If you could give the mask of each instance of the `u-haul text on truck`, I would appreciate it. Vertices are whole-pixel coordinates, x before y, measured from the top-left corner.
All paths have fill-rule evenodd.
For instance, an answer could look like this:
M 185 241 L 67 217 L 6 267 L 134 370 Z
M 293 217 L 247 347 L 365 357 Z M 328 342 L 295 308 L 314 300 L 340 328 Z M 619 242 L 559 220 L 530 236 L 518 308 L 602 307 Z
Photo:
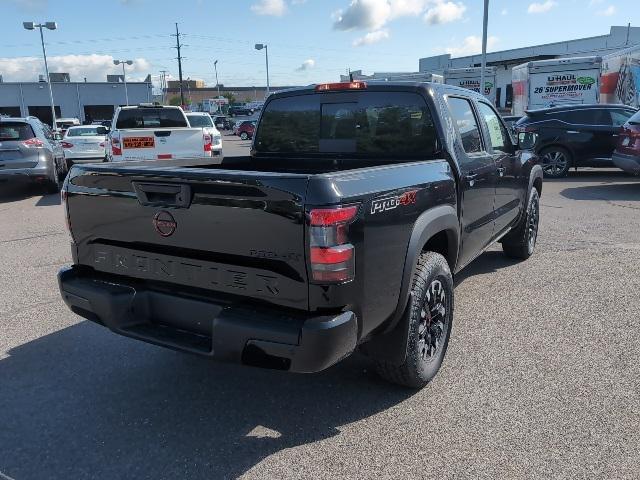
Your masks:
M 599 96 L 601 56 L 577 57 L 528 62 L 514 67 L 512 71 L 513 99 L 513 115 L 524 115 L 524 111 L 560 105 L 598 103 Z
M 635 46 L 603 57 L 600 93 L 600 101 L 603 103 L 614 103 L 630 105 L 636 108 L 640 108 L 640 45 Z
M 444 70 L 444 83 L 472 90 L 480 93 L 481 71 L 481 67 L 475 67 L 471 68 L 449 69 Z M 496 99 L 496 67 L 486 67 L 485 72 L 485 82 L 483 94 L 495 105 Z

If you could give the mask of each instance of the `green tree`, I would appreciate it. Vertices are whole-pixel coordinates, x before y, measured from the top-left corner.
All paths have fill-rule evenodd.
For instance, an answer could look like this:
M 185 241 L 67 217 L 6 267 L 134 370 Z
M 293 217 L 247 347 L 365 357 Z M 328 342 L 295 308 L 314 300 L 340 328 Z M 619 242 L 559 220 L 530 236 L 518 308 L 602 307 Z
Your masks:
M 229 92 L 225 92 L 224 94 L 223 92 L 223 97 L 224 97 L 228 100 L 230 105 L 236 103 L 236 98 L 233 94 Z
M 181 101 L 180 96 L 174 96 L 169 99 L 169 105 L 175 106 L 179 106 L 181 105 Z M 190 100 L 186 98 L 185 100 L 185 104 L 190 106 L 191 102 Z

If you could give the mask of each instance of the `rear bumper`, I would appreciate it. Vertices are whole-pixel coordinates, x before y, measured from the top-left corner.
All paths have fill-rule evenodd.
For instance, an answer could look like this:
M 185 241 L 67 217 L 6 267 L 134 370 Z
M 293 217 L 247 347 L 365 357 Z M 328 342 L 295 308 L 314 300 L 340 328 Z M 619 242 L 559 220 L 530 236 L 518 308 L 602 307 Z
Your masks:
M 31 168 L 7 169 L 0 170 L 0 179 L 7 180 L 17 180 L 21 179 L 28 180 L 33 180 L 50 178 L 52 175 L 50 166 L 46 164 L 41 163 Z
M 636 156 L 630 155 L 626 155 L 618 153 L 614 153 L 612 158 L 615 165 L 622 170 L 628 173 L 635 175 L 640 175 L 640 155 Z
M 153 290 L 140 283 L 119 282 L 74 266 L 63 268 L 58 275 L 59 286 L 64 301 L 74 313 L 107 327 L 115 333 L 176 350 L 207 356 L 223 361 L 303 373 L 319 372 L 336 363 L 353 352 L 357 341 L 357 320 L 355 314 L 349 311 L 333 315 L 317 316 L 264 307 L 252 307 L 228 301 L 213 301 L 209 298 L 182 295 L 168 290 Z

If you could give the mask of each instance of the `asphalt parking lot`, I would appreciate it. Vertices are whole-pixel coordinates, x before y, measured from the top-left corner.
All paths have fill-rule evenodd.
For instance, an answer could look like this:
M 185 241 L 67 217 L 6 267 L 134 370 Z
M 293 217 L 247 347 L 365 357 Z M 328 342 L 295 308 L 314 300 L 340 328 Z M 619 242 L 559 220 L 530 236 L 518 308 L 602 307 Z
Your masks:
M 71 261 L 59 197 L 20 187 L 0 185 L 0 402 L 0 478 L 27 479 L 53 478 L 94 479 L 141 478 L 426 478 L 638 478 L 640 459 L 640 181 L 616 171 L 583 171 L 544 185 L 539 243 L 535 255 L 523 264 L 506 259 L 497 247 L 484 254 L 456 279 L 456 314 L 453 335 L 443 368 L 433 382 L 418 393 L 379 381 L 366 358 L 356 355 L 322 373 L 305 376 L 219 364 L 119 337 L 71 313 L 59 298 L 55 274 L 60 267 Z M 226 155 L 245 153 L 249 143 L 224 136 Z

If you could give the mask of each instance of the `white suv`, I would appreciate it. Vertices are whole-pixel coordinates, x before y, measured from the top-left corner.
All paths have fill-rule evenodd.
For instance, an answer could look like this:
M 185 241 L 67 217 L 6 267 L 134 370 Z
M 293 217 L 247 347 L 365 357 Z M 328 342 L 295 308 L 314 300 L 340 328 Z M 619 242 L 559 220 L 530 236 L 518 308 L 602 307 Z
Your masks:
M 223 156 L 222 138 L 221 134 L 214 124 L 213 120 L 209 113 L 201 112 L 188 112 L 186 116 L 191 127 L 196 127 L 203 128 L 204 132 L 211 135 L 212 143 L 211 156 Z

